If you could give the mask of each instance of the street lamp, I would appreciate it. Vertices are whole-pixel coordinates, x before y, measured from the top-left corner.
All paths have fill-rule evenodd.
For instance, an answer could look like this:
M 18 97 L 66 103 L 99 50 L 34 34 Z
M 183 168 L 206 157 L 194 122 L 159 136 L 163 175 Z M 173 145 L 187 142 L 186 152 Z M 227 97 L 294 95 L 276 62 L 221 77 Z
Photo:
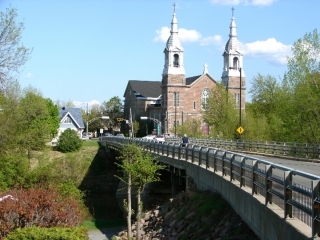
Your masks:
M 141 120 L 145 120 L 149 119 L 154 121 L 155 123 L 159 124 L 160 128 L 160 132 L 157 134 L 161 134 L 162 129 L 161 126 L 161 121 L 160 121 L 157 119 L 149 117 L 143 116 L 140 117 Z
M 177 98 L 176 94 L 180 91 L 172 91 L 174 92 L 169 91 L 169 93 L 174 93 L 174 99 L 175 113 L 175 120 L 174 124 L 175 134 L 174 136 L 176 137 L 176 129 L 177 121 L 176 123 L 177 108 Z
M 109 120 L 109 116 L 100 116 L 102 117 L 97 117 L 92 119 L 92 120 L 86 122 L 86 128 L 87 126 L 86 131 L 86 135 L 88 138 L 88 125 L 94 121 L 100 119 Z

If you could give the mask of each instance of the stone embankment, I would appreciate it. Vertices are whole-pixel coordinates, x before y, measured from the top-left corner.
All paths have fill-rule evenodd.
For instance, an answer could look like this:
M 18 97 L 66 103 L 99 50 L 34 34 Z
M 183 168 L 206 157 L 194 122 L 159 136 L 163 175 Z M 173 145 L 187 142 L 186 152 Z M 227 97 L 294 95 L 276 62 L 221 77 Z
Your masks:
M 220 195 L 208 192 L 203 193 L 195 192 L 189 192 L 187 193 L 182 193 L 175 198 L 151 211 L 146 212 L 141 220 L 141 240 L 158 240 L 162 239 L 169 240 L 209 240 L 214 239 L 218 240 L 229 239 L 244 239 L 257 240 L 259 239 L 226 202 L 222 199 Z M 118 240 L 123 240 L 127 239 L 127 231 L 121 231 L 116 238 Z M 136 225 L 132 225 L 132 231 L 134 239 L 137 233 L 136 229 Z

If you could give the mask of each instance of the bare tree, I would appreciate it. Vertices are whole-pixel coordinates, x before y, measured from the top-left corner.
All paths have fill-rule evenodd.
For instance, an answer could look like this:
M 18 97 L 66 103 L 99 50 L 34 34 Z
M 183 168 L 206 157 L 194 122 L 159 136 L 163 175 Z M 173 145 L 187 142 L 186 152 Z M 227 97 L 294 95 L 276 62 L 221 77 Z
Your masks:
M 13 79 L 14 75 L 18 73 L 21 66 L 22 66 L 29 60 L 32 50 L 25 47 L 20 43 L 22 30 L 24 29 L 24 25 L 22 22 L 18 23 L 15 21 L 18 15 L 17 10 L 11 7 L 6 9 L 6 12 L 0 12 L 0 88 L 2 91 L 6 83 Z

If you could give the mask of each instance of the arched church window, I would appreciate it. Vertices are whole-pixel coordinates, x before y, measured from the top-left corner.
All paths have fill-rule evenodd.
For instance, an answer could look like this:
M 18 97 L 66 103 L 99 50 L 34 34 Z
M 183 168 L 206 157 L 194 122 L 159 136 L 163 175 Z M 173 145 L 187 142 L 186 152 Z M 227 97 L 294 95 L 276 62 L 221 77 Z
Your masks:
M 233 69 L 239 69 L 239 59 L 236 57 L 234 57 L 233 60 Z
M 174 54 L 173 66 L 175 67 L 179 67 L 180 63 L 179 65 L 179 55 L 178 54 Z
M 201 100 L 202 104 L 202 108 L 205 109 L 207 109 L 208 105 L 209 91 L 209 90 L 210 89 L 206 88 L 202 90 Z

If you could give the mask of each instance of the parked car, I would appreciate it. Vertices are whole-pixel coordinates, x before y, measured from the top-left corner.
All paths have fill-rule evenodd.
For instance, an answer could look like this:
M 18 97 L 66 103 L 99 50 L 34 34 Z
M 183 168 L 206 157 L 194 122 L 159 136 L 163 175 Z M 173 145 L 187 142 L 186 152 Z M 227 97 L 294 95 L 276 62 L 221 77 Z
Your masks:
M 155 137 L 155 141 L 159 143 L 161 143 L 165 142 L 165 136 L 163 135 L 156 135 Z
M 124 138 L 124 134 L 120 133 L 116 134 L 116 137 Z
M 149 140 L 155 140 L 156 135 L 149 135 L 142 137 L 142 139 Z
M 92 137 L 92 133 L 90 132 L 89 131 L 87 136 L 87 132 L 83 132 L 82 134 L 82 138 L 84 138 L 91 139 Z
M 102 135 L 103 137 L 107 137 L 114 136 L 110 133 L 103 133 Z

